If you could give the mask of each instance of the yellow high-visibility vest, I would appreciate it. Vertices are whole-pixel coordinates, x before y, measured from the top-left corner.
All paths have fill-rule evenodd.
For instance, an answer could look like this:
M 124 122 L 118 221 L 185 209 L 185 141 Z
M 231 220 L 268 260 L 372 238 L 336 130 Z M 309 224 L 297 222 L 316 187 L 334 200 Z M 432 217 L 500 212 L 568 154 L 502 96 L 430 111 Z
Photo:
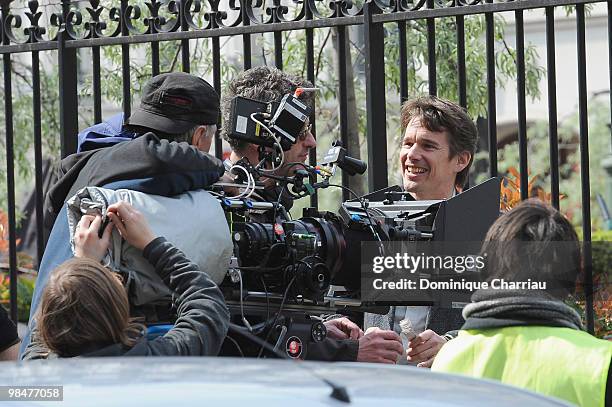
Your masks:
M 531 390 L 546 395 L 563 399 L 584 407 L 604 407 L 607 376 L 612 358 L 612 342 L 598 339 L 585 332 L 567 328 L 535 326 L 520 326 L 481 330 L 460 330 L 458 337 L 445 344 L 434 360 L 432 370 L 498 380 L 504 383 Z

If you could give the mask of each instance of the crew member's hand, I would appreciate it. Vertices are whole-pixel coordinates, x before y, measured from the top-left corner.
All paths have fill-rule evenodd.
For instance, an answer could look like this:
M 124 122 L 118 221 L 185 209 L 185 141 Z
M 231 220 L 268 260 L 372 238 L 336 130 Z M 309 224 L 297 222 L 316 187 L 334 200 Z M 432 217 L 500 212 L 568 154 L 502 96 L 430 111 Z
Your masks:
M 362 330 L 353 322 L 344 316 L 343 318 L 334 319 L 324 322 L 324 324 L 327 329 L 327 336 L 333 339 L 339 340 L 350 339 L 358 340 L 364 335 Z
M 127 202 L 121 201 L 108 207 L 108 215 L 111 220 L 123 238 L 130 244 L 136 248 L 142 250 L 155 238 L 144 216 L 137 210 Z
M 222 187 L 227 196 L 234 196 L 238 195 L 241 191 L 237 187 L 231 186 L 227 186 L 227 185 Z M 235 181 L 234 176 L 233 176 L 227 172 L 225 172 L 218 181 L 221 182 L 229 184 L 233 184 Z
M 106 226 L 101 239 L 98 234 L 102 221 L 102 216 L 98 215 L 83 215 L 77 224 L 74 237 L 75 249 L 75 253 L 76 257 L 89 258 L 99 262 L 104 257 L 109 247 L 111 238 L 111 233 L 113 225 L 110 223 Z
M 440 336 L 431 330 L 426 330 L 410 341 L 407 350 L 407 360 L 410 362 L 417 363 L 417 367 L 422 367 L 429 368 L 431 367 L 435 357 L 439 351 L 446 342 L 446 339 Z
M 359 339 L 359 347 L 357 361 L 362 362 L 369 362 L 395 364 L 398 358 L 403 352 L 403 348 L 401 340 L 398 334 L 392 331 L 386 330 L 382 330 L 378 328 L 372 328 L 367 331 L 365 335 Z

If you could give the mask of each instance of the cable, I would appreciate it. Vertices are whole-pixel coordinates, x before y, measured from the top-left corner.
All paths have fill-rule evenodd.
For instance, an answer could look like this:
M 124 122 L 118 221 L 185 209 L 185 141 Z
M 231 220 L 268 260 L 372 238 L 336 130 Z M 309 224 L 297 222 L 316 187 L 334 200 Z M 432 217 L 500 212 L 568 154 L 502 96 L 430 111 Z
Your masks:
M 273 216 L 272 220 L 275 224 L 277 223 L 276 220 L 277 208 L 279 207 L 281 199 L 283 193 L 287 187 L 288 182 L 289 181 L 285 180 L 283 186 L 282 184 L 281 189 L 274 206 L 273 211 Z
M 260 279 L 264 289 L 264 291 L 266 295 L 266 320 L 267 322 L 270 318 L 270 308 L 269 295 L 267 287 L 264 280 L 263 276 L 260 275 Z
M 248 196 L 250 196 L 253 192 L 255 188 L 255 183 L 253 175 L 244 167 L 243 168 L 247 176 L 247 185 L 249 185 L 251 186 L 251 190 L 247 195 L 248 188 L 243 192 Z
M 230 174 L 234 169 L 235 168 L 241 170 L 245 173 L 247 180 L 247 185 L 246 190 L 234 196 L 226 197 L 228 199 L 234 199 L 241 198 L 245 192 L 246 191 L 250 188 L 250 181 L 249 174 L 245 167 L 242 166 L 237 164 L 234 164 L 229 170 Z
M 238 273 L 240 285 L 240 302 L 241 318 L 244 324 L 251 333 L 253 330 L 252 326 L 246 318 L 244 314 L 243 301 L 243 282 L 242 275 L 241 271 L 238 269 L 235 271 Z
M 253 177 L 244 166 L 238 164 L 234 164 L 229 170 L 230 174 L 234 168 L 238 169 L 244 172 L 247 178 L 247 185 L 245 190 L 237 195 L 229 197 L 224 197 L 227 199 L 239 199 L 244 197 L 247 198 L 251 196 L 255 189 L 255 182 Z
M 329 184 L 327 185 L 340 188 L 346 190 L 355 196 L 356 199 L 358 199 L 368 219 L 369 227 L 374 237 L 378 240 L 379 244 L 379 251 L 381 255 L 384 254 L 384 247 L 381 239 L 378 233 L 373 227 L 373 221 L 370 216 L 368 208 L 366 204 L 366 200 L 362 197 L 359 196 L 353 191 L 349 188 L 341 185 L 335 184 Z
M 241 356 L 242 357 L 244 358 L 245 356 L 241 348 L 238 343 L 235 339 L 228 335 L 225 337 L 230 340 L 234 345 L 237 349 Z
M 290 289 L 296 279 L 297 275 L 294 275 L 293 277 L 287 286 L 282 300 L 279 308 L 268 332 L 264 340 L 267 344 L 267 342 L 274 327 L 281 313 L 288 295 Z M 262 346 L 258 354 L 257 358 L 260 358 L 264 349 L 264 346 Z
M 313 171 L 313 167 L 310 166 L 302 162 L 293 162 L 285 165 L 285 168 L 287 168 L 287 172 L 292 168 L 296 166 L 302 166 L 304 170 L 305 170 L 309 173 L 307 182 L 311 183 L 311 177 L 314 171 L 315 175 L 317 170 Z M 309 193 L 305 195 L 298 193 L 299 194 L 292 193 L 288 188 L 287 190 L 288 194 L 294 199 L 298 199 L 311 194 Z M 294 174 L 292 183 L 295 184 L 295 174 Z M 315 183 L 316 181 L 316 175 L 315 176 Z
M 254 117 L 257 113 L 256 111 L 250 115 L 251 120 L 252 120 L 264 128 L 268 132 L 275 142 L 279 149 L 281 157 L 281 161 L 279 165 L 275 167 L 273 162 L 272 164 L 272 168 L 268 170 L 263 168 L 258 170 L 265 172 L 273 172 L 282 167 L 284 160 L 284 152 L 280 141 L 270 129 L 263 123 Z
M 246 199 L 250 198 L 255 191 L 256 183 L 252 174 L 250 172 L 249 174 L 249 180 L 252 184 L 252 190 L 246 195 L 245 199 Z
M 245 170 L 247 173 L 248 184 L 246 185 L 251 185 L 251 191 L 247 193 L 247 190 L 244 191 L 244 194 L 246 194 L 245 198 L 248 198 L 254 193 L 256 185 L 253 175 L 245 169 Z
M 288 189 L 289 179 L 285 179 L 281 181 L 282 184 L 281 189 L 276 201 L 273 211 L 273 217 L 272 219 L 275 224 L 276 222 L 276 216 L 278 207 L 279 207 L 282 196 L 286 189 L 289 195 L 293 197 L 293 195 Z M 304 163 L 300 162 L 287 163 L 286 167 L 288 170 L 295 166 L 301 165 L 304 169 L 309 170 L 309 166 Z
M 260 169 L 261 171 L 266 172 L 272 172 L 283 166 L 284 160 L 284 152 L 280 141 L 270 129 L 263 123 L 254 117 L 257 113 L 258 112 L 255 112 L 250 115 L 251 120 L 252 120 L 261 126 L 268 132 L 275 142 L 279 148 L 281 155 L 281 161 L 279 165 L 275 167 L 273 163 L 272 164 L 272 169 L 268 170 L 264 169 Z

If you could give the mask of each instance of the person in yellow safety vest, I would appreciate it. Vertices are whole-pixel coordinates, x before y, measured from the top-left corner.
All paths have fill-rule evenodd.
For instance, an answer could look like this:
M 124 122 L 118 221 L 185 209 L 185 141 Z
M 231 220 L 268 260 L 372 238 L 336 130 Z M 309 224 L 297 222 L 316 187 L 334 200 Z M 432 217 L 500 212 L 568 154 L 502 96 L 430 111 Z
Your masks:
M 493 379 L 567 401 L 582 406 L 597 407 L 612 406 L 612 386 L 609 373 L 612 356 L 612 342 L 595 338 L 583 330 L 581 320 L 576 311 L 564 303 L 563 299 L 575 291 L 577 278 L 581 267 L 580 248 L 577 236 L 569 221 L 555 209 L 537 200 L 527 200 L 499 218 L 492 226 L 485 239 L 481 253 L 486 259 L 482 272 L 489 287 L 474 292 L 471 303 L 462 310 L 466 321 L 456 338 L 446 343 L 437 355 L 432 366 L 433 371 L 456 373 L 475 377 Z

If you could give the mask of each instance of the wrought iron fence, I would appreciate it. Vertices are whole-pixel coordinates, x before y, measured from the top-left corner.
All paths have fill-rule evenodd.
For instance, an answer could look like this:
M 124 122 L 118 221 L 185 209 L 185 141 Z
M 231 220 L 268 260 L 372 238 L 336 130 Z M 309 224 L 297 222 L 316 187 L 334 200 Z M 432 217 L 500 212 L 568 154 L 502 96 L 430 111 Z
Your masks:
M 61 10 L 53 14 L 48 22 L 41 22 L 41 4 L 36 0 L 29 1 L 25 12 L 16 13 L 9 0 L 0 0 L 1 9 L 0 28 L 2 43 L 0 47 L 4 70 L 4 106 L 6 145 L 11 315 L 16 320 L 17 265 L 15 204 L 14 141 L 11 60 L 17 54 L 30 55 L 32 71 L 32 115 L 34 126 L 34 148 L 38 253 L 40 258 L 44 245 L 42 230 L 42 170 L 40 52 L 56 50 L 59 75 L 61 156 L 75 152 L 78 132 L 77 49 L 91 48 L 93 77 L 92 92 L 95 123 L 102 121 L 101 47 L 116 45 L 121 47 L 123 88 L 123 113 L 129 116 L 131 110 L 130 45 L 150 43 L 152 75 L 160 73 L 160 42 L 180 40 L 182 71 L 190 72 L 190 39 L 209 38 L 212 44 L 213 86 L 221 95 L 221 37 L 242 36 L 243 68 L 248 70 L 252 63 L 251 35 L 271 32 L 274 39 L 274 65 L 283 68 L 283 31 L 304 30 L 306 43 L 306 78 L 316 84 L 314 30 L 333 26 L 337 31 L 337 57 L 342 62 L 348 51 L 345 42 L 348 26 L 362 26 L 365 52 L 368 170 L 369 189 L 373 190 L 388 186 L 386 109 L 385 68 L 385 24 L 397 24 L 400 47 L 399 60 L 401 101 L 408 99 L 406 23 L 411 20 L 426 20 L 428 56 L 427 65 L 429 94 L 437 94 L 436 43 L 436 19 L 450 17 L 455 18 L 457 57 L 456 65 L 458 103 L 467 107 L 466 64 L 464 18 L 469 15 L 485 14 L 486 75 L 488 98 L 486 124 L 489 146 L 497 146 L 496 93 L 496 70 L 494 48 L 494 14 L 511 11 L 515 14 L 519 156 L 521 175 L 528 174 L 527 144 L 524 12 L 530 9 L 545 9 L 551 182 L 552 204 L 559 208 L 559 158 L 557 124 L 555 37 L 555 7 L 575 6 L 579 102 L 583 238 L 588 242 L 591 238 L 587 103 L 585 23 L 585 5 L 598 0 L 520 0 L 516 1 L 466 0 L 370 0 L 359 6 L 350 0 L 321 1 L 317 0 L 292 0 L 289 5 L 280 0 L 229 0 L 224 10 L 218 0 L 209 0 L 205 6 L 198 0 L 147 0 L 139 5 L 123 0 L 115 7 L 104 7 L 99 0 L 79 1 L 61 0 Z M 340 63 L 338 87 L 340 135 L 346 144 L 348 128 L 346 65 Z M 585 250 L 588 330 L 593 331 L 591 250 Z M 489 148 L 489 172 L 492 177 L 498 175 L 496 148 Z M 527 175 L 520 178 L 522 200 L 528 195 Z M 611 3 L 607 1 L 608 13 L 608 45 L 612 36 Z M 221 157 L 221 142 L 217 133 L 215 154 Z M 202 13 L 204 18 L 200 20 L 193 17 Z M 311 163 L 315 164 L 315 154 L 311 154 Z

